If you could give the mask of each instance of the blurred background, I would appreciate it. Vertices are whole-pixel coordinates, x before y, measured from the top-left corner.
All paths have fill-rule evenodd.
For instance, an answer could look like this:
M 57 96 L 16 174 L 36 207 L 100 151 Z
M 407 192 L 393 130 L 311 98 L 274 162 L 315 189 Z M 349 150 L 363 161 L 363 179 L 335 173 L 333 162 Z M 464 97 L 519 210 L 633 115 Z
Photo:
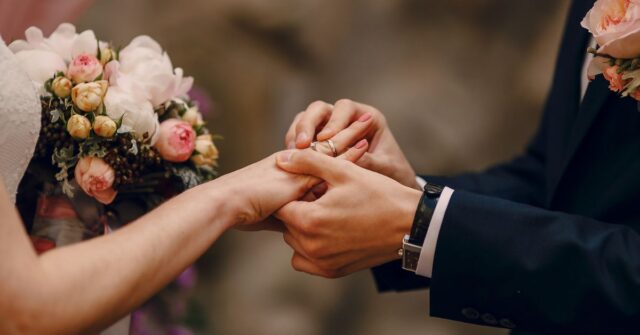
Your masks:
M 99 38 L 124 46 L 137 34 L 147 34 L 158 40 L 169 53 L 174 64 L 196 78 L 196 85 L 209 95 L 212 110 L 207 117 L 211 129 L 225 137 L 219 144 L 221 172 L 230 172 L 283 148 L 284 134 L 294 115 L 316 99 L 332 102 L 345 97 L 370 104 L 384 112 L 399 143 L 418 173 L 448 174 L 484 168 L 519 153 L 536 129 L 549 84 L 569 1 L 544 0 L 530 1 L 490 0 L 199 0 L 179 1 L 157 0 L 98 0 L 88 5 L 76 5 L 72 17 L 80 30 L 94 28 Z M 201 306 L 199 322 L 206 320 L 206 334 L 505 334 L 499 330 L 428 317 L 429 291 L 378 294 L 368 271 L 337 280 L 315 278 L 293 271 L 289 264 L 291 253 L 278 234 L 229 232 L 196 264 L 200 276 L 192 294 Z M 47 34 L 59 23 L 51 20 L 44 26 Z M 55 6 L 41 12 L 40 20 L 46 20 Z

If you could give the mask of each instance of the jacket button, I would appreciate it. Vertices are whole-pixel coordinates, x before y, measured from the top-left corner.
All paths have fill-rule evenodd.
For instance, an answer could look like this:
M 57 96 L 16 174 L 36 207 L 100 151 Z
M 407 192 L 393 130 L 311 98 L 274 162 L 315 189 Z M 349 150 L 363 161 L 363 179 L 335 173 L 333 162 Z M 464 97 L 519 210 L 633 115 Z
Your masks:
M 461 312 L 463 316 L 464 316 L 468 319 L 478 319 L 480 315 L 480 314 L 477 310 L 473 308 L 467 307 L 468 308 L 463 308 Z
M 512 329 L 516 328 L 516 326 L 510 319 L 504 318 L 500 320 L 500 325 L 506 328 Z
M 498 322 L 495 317 L 492 314 L 486 313 L 482 315 L 482 319 L 486 324 L 493 325 L 497 325 L 498 323 Z

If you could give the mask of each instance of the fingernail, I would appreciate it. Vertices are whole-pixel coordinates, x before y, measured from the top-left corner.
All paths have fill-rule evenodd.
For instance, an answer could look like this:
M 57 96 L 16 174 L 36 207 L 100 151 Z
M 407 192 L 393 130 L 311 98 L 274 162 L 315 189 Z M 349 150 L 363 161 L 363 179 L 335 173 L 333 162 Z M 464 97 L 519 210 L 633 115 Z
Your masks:
M 293 141 L 289 141 L 287 147 L 287 149 L 295 149 L 295 141 L 291 140 Z
M 328 135 L 331 131 L 331 129 L 325 128 L 316 135 L 319 137 L 323 137 L 321 136 Z
M 306 143 L 307 139 L 308 141 L 308 135 L 304 132 L 302 132 L 297 135 L 296 142 L 298 144 Z
M 367 140 L 365 139 L 364 139 L 360 141 L 355 145 L 355 148 L 360 149 L 364 148 L 367 144 Z
M 366 113 L 364 114 L 357 120 L 361 122 L 365 122 L 369 120 L 370 118 L 371 120 L 372 114 L 370 113 Z
M 293 151 L 285 151 L 278 154 L 278 161 L 281 163 L 287 163 L 290 161 L 292 154 L 293 156 Z

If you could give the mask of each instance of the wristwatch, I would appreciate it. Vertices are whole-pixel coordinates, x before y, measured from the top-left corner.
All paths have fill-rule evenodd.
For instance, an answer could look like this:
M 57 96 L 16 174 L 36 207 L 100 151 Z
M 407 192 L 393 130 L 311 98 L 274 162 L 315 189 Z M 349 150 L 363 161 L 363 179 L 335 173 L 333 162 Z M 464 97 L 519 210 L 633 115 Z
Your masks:
M 402 268 L 408 271 L 416 272 L 418 262 L 430 223 L 437 204 L 444 187 L 440 185 L 428 183 L 424 186 L 424 191 L 418 205 L 410 233 L 403 238 L 402 247 L 399 251 L 399 255 L 402 256 Z

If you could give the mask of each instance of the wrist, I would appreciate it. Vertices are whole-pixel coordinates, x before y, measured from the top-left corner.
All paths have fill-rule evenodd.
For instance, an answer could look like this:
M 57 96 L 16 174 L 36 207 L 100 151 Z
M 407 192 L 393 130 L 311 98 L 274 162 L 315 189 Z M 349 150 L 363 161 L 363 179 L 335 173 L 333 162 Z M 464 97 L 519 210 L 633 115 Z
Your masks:
M 203 213 L 208 226 L 214 229 L 218 229 L 225 231 L 232 227 L 236 221 L 236 214 L 239 206 L 236 203 L 236 197 L 229 196 L 231 192 L 215 182 L 208 182 L 192 189 L 187 192 L 194 192 L 194 199 L 198 199 L 192 201 L 203 207 L 196 209 Z
M 395 212 L 398 214 L 395 218 L 394 223 L 394 229 L 392 234 L 389 234 L 389 255 L 391 259 L 399 259 L 398 251 L 402 246 L 403 237 L 409 234 L 415 217 L 416 209 L 418 206 L 423 193 L 423 192 L 413 188 L 407 187 L 403 187 L 403 195 L 397 199 L 399 199 L 397 205 L 399 209 Z

